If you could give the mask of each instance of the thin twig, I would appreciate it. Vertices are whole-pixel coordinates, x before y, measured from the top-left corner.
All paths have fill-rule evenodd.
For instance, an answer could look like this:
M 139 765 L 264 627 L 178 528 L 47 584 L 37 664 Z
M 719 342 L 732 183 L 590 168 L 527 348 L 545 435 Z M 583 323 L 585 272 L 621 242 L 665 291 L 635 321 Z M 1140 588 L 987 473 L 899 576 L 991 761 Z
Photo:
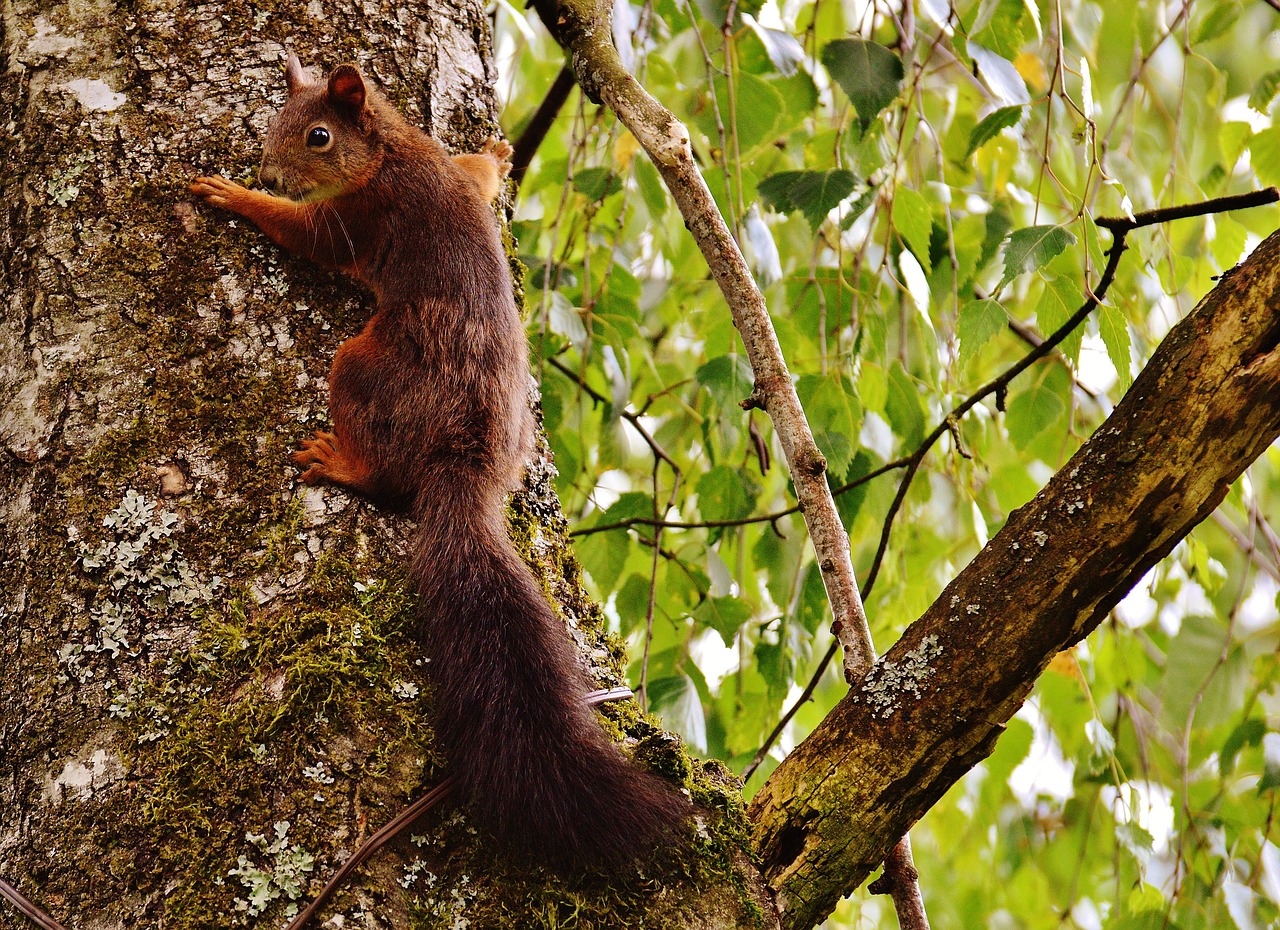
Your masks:
M 11 905 L 35 924 L 45 930 L 68 930 L 62 924 L 58 922 L 19 892 L 15 887 L 5 880 L 0 879 L 0 897 L 8 901 Z
M 521 181 L 538 149 L 546 136 L 575 85 L 572 69 L 566 64 L 557 75 L 543 100 L 513 146 L 511 177 L 517 184 Z
M 639 517 L 570 530 L 570 537 L 589 535 L 600 532 L 646 526 L 674 529 L 708 529 L 738 527 L 761 523 L 771 523 L 800 511 L 799 504 L 778 511 L 751 517 L 721 520 L 691 521 L 676 521 L 662 520 L 645 517 Z M 839 496 L 868 482 L 886 473 L 908 465 L 911 457 L 904 457 L 892 461 L 866 474 L 833 489 L 832 496 Z
M 1129 217 L 1106 217 L 1094 219 L 1095 224 L 1109 230 L 1113 235 L 1122 236 L 1135 229 L 1180 219 L 1260 206 L 1280 201 L 1280 189 L 1269 187 L 1264 189 L 1210 199 L 1200 202 L 1147 210 Z
M 1030 352 L 1000 376 L 984 385 L 947 415 L 941 422 L 903 462 L 907 469 L 885 519 L 877 552 L 862 589 L 865 597 L 873 590 L 886 550 L 892 526 L 914 476 L 928 451 L 948 428 L 947 421 L 956 421 L 992 392 L 1003 392 L 1017 375 L 1053 350 L 1080 324 L 1105 296 L 1114 280 L 1120 258 L 1125 249 L 1124 238 L 1130 230 L 1174 219 L 1267 204 L 1280 200 L 1280 191 L 1273 187 L 1247 194 L 1214 199 L 1200 203 L 1146 211 L 1131 218 L 1106 218 L 1096 221 L 1109 229 L 1120 229 L 1108 252 L 1108 261 L 1098 285 L 1075 314 L 1047 339 L 1038 342 Z M 751 777 L 797 712 L 810 699 L 834 655 L 834 645 L 819 663 L 807 686 L 770 733 L 743 773 L 744 781 Z
M 882 875 L 867 887 L 872 894 L 889 894 L 893 900 L 899 923 L 899 930 L 929 930 L 929 924 L 919 887 L 918 874 L 913 863 L 909 836 L 905 834 L 885 859 Z

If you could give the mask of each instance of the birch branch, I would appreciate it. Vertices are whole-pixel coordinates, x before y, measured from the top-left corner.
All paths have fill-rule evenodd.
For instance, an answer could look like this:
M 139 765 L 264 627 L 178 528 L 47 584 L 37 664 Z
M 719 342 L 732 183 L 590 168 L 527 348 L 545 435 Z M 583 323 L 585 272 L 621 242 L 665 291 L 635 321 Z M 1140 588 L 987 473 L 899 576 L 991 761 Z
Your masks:
M 755 376 L 755 387 L 742 406 L 764 409 L 773 422 L 810 536 L 833 616 L 831 629 L 841 648 L 845 680 L 852 683 L 870 668 L 876 656 L 851 560 L 849 542 L 825 476 L 827 463 L 816 444 L 777 339 L 765 301 L 694 160 L 687 129 L 640 85 L 623 65 L 613 45 L 609 4 L 600 0 L 534 0 L 541 17 L 569 55 L 580 86 L 588 97 L 611 108 L 655 163 L 728 304 Z M 903 835 L 885 861 L 887 878 L 902 926 L 928 930 L 908 838 Z

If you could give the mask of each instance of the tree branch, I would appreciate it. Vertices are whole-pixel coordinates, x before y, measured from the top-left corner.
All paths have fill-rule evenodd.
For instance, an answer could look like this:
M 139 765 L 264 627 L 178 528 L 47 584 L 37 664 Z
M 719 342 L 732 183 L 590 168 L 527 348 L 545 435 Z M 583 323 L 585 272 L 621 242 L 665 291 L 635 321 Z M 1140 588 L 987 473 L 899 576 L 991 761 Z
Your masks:
M 755 374 L 755 395 L 773 420 L 814 546 L 833 611 L 833 629 L 839 628 L 847 665 L 854 669 L 871 663 L 874 655 L 849 555 L 849 544 L 825 478 L 826 463 L 815 443 L 778 344 L 764 300 L 695 163 L 686 128 L 644 90 L 622 64 L 611 42 L 609 4 L 587 0 L 560 3 L 551 17 L 539 6 L 544 21 L 570 53 L 579 84 L 588 96 L 609 106 L 645 149 L 658 168 L 727 301 Z
M 1167 336 L 1113 413 L 1034 500 L 1020 509 L 875 667 L 775 771 L 749 807 L 767 879 L 787 904 L 782 926 L 808 929 L 829 913 L 841 896 L 861 882 L 896 840 L 967 770 L 986 756 L 1054 653 L 1086 637 L 1144 574 L 1220 503 L 1236 477 L 1280 435 L 1280 234 L 1273 235 L 1228 276 Z
M 826 462 L 816 444 L 788 370 L 763 297 L 694 160 L 686 128 L 644 90 L 623 65 L 611 42 L 610 5 L 604 0 L 563 0 L 549 17 L 551 0 L 534 0 L 542 18 L 562 46 L 569 50 L 580 87 L 589 98 L 605 102 L 636 138 L 657 167 L 728 304 L 756 378 L 751 401 L 765 410 L 773 422 L 810 536 L 833 615 L 831 629 L 842 650 L 846 681 L 852 681 L 875 661 L 875 652 L 851 561 L 849 541 L 825 476 Z M 911 865 L 910 850 L 904 839 L 896 861 Z M 900 881 L 908 881 L 907 872 L 899 871 Z
M 1275 186 L 1240 194 L 1214 198 L 1200 202 L 1153 209 L 1127 217 L 1096 218 L 1095 224 L 1107 229 L 1117 236 L 1122 236 L 1135 229 L 1179 219 L 1224 212 L 1275 203 L 1280 199 L 1280 191 Z
M 566 64 L 558 73 L 545 97 L 513 146 L 511 177 L 517 184 L 521 182 L 537 151 L 575 85 L 572 69 Z

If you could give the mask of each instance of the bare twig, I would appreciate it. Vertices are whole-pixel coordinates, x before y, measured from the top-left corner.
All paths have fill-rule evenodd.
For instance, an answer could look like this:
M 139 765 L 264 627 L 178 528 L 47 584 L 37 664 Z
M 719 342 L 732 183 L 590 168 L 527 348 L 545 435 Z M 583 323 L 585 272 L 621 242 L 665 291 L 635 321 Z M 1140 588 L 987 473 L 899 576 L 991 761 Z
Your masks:
M 755 374 L 755 392 L 772 419 L 805 517 L 833 612 L 833 629 L 838 629 L 849 673 L 873 662 L 874 654 L 849 555 L 849 544 L 825 478 L 826 463 L 814 441 L 782 354 L 763 298 L 694 161 L 687 130 L 627 73 L 610 41 L 610 6 L 598 0 L 568 0 L 551 11 L 538 4 L 543 20 L 571 54 L 580 85 L 589 98 L 603 101 L 616 113 L 656 164 L 726 299 Z
M 521 181 L 537 151 L 575 85 L 572 69 L 567 65 L 560 70 L 542 102 L 513 146 L 511 177 L 517 184 Z
M 888 894 L 892 897 L 899 922 L 899 930 L 929 930 L 929 923 L 919 888 L 918 875 L 913 863 L 909 836 L 904 836 L 885 858 L 883 874 L 867 887 L 872 894 Z
M 64 926 L 51 917 L 23 895 L 13 885 L 0 878 L 0 897 L 7 901 L 34 924 L 44 930 L 67 930 Z
M 570 537 L 590 535 L 595 533 L 644 526 L 652 526 L 673 529 L 703 529 L 736 527 L 762 523 L 773 523 L 782 518 L 800 512 L 800 505 L 796 505 L 774 512 L 750 517 L 722 520 L 691 521 L 687 522 L 663 520 L 639 517 L 570 530 Z M 832 490 L 832 494 L 837 497 L 880 476 L 909 464 L 910 458 L 904 457 L 892 461 L 864 475 L 850 481 Z
M 1225 212 L 1270 204 L 1280 201 L 1280 189 L 1269 187 L 1261 190 L 1209 199 L 1204 201 L 1148 210 L 1129 217 L 1111 217 L 1097 218 L 1094 223 L 1121 237 L 1135 229 L 1180 219 Z

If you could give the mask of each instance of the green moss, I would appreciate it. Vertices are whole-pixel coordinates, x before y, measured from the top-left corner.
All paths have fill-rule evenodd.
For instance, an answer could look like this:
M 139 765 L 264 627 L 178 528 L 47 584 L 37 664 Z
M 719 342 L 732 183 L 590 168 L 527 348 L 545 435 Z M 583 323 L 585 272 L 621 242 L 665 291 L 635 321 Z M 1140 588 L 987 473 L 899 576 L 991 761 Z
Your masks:
M 335 556 L 319 560 L 306 593 L 255 612 L 244 593 L 204 618 L 199 639 L 189 656 L 174 660 L 136 690 L 127 725 L 136 747 L 130 759 L 140 792 L 135 825 L 149 844 L 150 868 L 167 883 L 165 926 L 205 928 L 214 914 L 232 915 L 233 900 L 247 892 L 221 880 L 229 865 L 255 853 L 238 824 L 256 824 L 265 833 L 277 822 L 291 823 L 291 840 L 307 853 L 319 854 L 334 837 L 350 833 L 352 810 L 341 798 L 362 797 L 365 803 L 394 804 L 434 774 L 424 683 L 415 651 L 400 634 L 408 625 L 411 603 L 398 581 L 368 581 L 370 573 L 385 567 Z M 166 721 L 170 731 L 152 740 L 157 721 Z M 397 681 L 413 686 L 396 692 Z
M 94 871 L 88 887 L 159 902 L 170 930 L 234 925 L 234 900 L 249 892 L 226 873 L 244 856 L 266 868 L 260 848 L 245 838 L 288 820 L 290 842 L 318 857 L 313 881 L 331 875 L 337 854 L 386 821 L 438 773 L 428 721 L 428 685 L 416 647 L 402 638 L 413 608 L 393 545 L 379 534 L 363 535 L 366 510 L 350 506 L 321 531 L 329 555 L 299 559 L 306 508 L 292 488 L 288 452 L 309 430 L 298 424 L 299 372 L 321 378 L 343 332 L 354 332 L 367 316 L 370 300 L 331 275 L 282 257 L 258 232 L 199 206 L 190 220 L 199 234 L 175 235 L 174 205 L 190 200 L 179 174 L 130 187 L 124 204 L 86 196 L 99 170 L 89 163 L 57 188 L 67 194 L 72 180 L 87 192 L 66 204 L 85 228 L 128 228 L 95 254 L 101 292 L 119 295 L 95 332 L 115 393 L 103 407 L 131 412 L 56 463 L 57 491 L 31 534 L 29 602 L 37 604 L 85 603 L 64 627 L 82 633 L 101 588 L 66 556 L 66 527 L 75 526 L 90 544 L 102 537 L 102 520 L 131 488 L 154 497 L 155 466 L 176 461 L 189 472 L 190 489 L 163 503 L 183 518 L 174 539 L 186 560 L 229 579 L 213 602 L 192 607 L 161 605 L 146 615 L 146 631 L 161 634 L 128 662 L 94 668 L 114 689 L 94 712 L 109 726 L 105 707 L 116 699 L 116 744 L 129 770 L 127 785 L 59 814 L 63 845 L 111 852 L 78 858 Z M 662 909 L 709 894 L 735 893 L 733 857 L 746 843 L 740 804 L 630 702 L 602 708 L 606 729 L 646 765 L 688 789 L 709 815 L 690 852 L 625 884 L 594 878 L 569 882 L 509 867 L 449 809 L 427 823 L 435 884 L 420 876 L 408 896 L 418 926 L 447 926 L 461 900 L 473 927 L 662 927 Z M 625 651 L 587 595 L 546 476 L 511 504 L 512 537 L 538 573 L 543 589 L 599 656 L 601 679 L 623 681 Z M 249 165 L 257 156 L 238 147 L 238 133 L 213 134 L 197 156 L 201 166 Z M 96 396 L 102 372 L 69 366 L 46 388 L 50 395 Z M 273 7 L 232 2 L 228 30 L 251 28 L 258 8 L 268 12 L 266 32 L 283 29 Z M 37 716 L 24 735 L 55 759 L 67 756 L 67 735 L 44 729 Z M 232 314 L 217 288 L 228 268 L 247 293 Z M 384 872 L 353 879 L 376 896 L 400 893 Z M 323 52 L 327 61 L 353 57 L 365 38 L 354 34 Z M 260 334 L 286 323 L 293 347 L 277 351 Z M 287 576 L 287 592 L 260 605 L 253 591 Z M 102 902 L 65 900 L 66 913 L 94 913 Z M 282 302 L 284 293 L 324 308 L 321 315 Z M 155 132 L 145 115 L 132 115 L 138 138 Z M 519 300 L 524 274 L 507 239 Z M 403 681 L 418 687 L 418 697 L 399 697 L 392 688 Z M 42 708 L 56 699 L 53 686 L 32 698 Z M 67 141 L 67 151 L 93 148 L 87 137 Z M 169 53 L 157 39 L 149 54 L 164 61 Z

